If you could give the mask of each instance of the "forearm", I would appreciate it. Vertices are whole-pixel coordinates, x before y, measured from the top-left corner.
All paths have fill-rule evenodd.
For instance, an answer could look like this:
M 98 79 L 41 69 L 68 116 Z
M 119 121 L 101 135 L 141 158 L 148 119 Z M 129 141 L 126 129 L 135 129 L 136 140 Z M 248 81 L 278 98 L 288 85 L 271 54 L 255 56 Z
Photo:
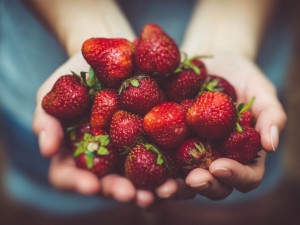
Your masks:
M 275 1 L 269 0 L 202 0 L 197 4 L 189 26 L 181 49 L 189 55 L 208 54 L 213 54 L 217 52 L 229 52 L 229 53 L 242 55 L 252 60 L 256 57 L 262 34 L 273 10 Z
M 82 43 L 87 39 L 91 37 L 105 37 L 110 38 L 123 37 L 133 41 L 135 36 L 130 26 L 125 17 L 114 0 L 57 0 L 28 0 L 38 12 L 40 14 L 56 35 L 66 50 L 69 56 L 71 56 L 80 51 Z

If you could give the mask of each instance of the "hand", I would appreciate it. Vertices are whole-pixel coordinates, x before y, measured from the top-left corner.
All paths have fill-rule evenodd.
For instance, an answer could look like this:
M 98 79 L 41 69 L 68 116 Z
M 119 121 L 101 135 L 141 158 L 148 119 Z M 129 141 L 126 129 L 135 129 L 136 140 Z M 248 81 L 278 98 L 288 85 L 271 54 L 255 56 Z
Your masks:
M 207 66 L 209 74 L 213 74 L 221 76 L 228 80 L 236 89 L 238 99 L 238 103 L 243 102 L 247 104 L 254 96 L 255 100 L 251 108 L 257 120 L 255 129 L 260 133 L 262 146 L 264 150 L 259 152 L 260 156 L 255 164 L 247 165 L 243 165 L 233 160 L 224 158 L 214 161 L 211 165 L 208 171 L 198 168 L 190 172 L 186 178 L 186 184 L 194 188 L 200 194 L 215 200 L 226 198 L 234 188 L 242 192 L 247 192 L 257 187 L 263 178 L 264 172 L 264 165 L 266 156 L 266 152 L 274 152 L 278 146 L 279 138 L 279 134 L 285 126 L 286 120 L 286 115 L 281 104 L 278 99 L 275 87 L 258 68 L 254 63 L 247 59 L 236 55 L 220 53 L 215 55 L 210 59 L 206 59 L 205 63 Z
M 77 73 L 81 71 L 88 71 L 89 67 L 86 63 L 81 54 L 77 54 L 56 70 L 40 88 L 37 94 L 37 104 L 34 117 L 33 126 L 33 130 L 38 137 L 41 154 L 46 157 L 51 157 L 51 161 L 49 171 L 49 179 L 51 184 L 55 187 L 64 190 L 75 191 L 86 195 L 90 195 L 100 193 L 105 197 L 110 197 L 118 201 L 123 202 L 135 201 L 138 205 L 146 207 L 155 201 L 155 195 L 162 198 L 189 198 L 195 196 L 195 192 L 190 188 L 186 186 L 183 180 L 178 180 L 168 179 L 164 184 L 157 188 L 154 193 L 146 190 L 137 190 L 134 186 L 131 181 L 126 178 L 116 174 L 109 174 L 100 179 L 95 175 L 89 171 L 77 168 L 74 160 L 70 153 L 62 144 L 64 136 L 60 121 L 54 117 L 48 114 L 42 109 L 41 104 L 42 99 L 50 90 L 58 78 L 63 75 L 69 74 L 71 70 Z

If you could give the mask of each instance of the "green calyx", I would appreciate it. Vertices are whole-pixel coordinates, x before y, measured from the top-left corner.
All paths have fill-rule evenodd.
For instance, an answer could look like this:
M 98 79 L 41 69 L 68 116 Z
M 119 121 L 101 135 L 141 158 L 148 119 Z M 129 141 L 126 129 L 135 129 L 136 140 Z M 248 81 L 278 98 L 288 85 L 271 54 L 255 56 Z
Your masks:
M 144 75 L 137 75 L 139 76 L 135 76 L 124 81 L 121 85 L 118 91 L 119 94 L 121 94 L 123 90 L 127 89 L 130 85 L 134 86 L 135 87 L 139 87 L 140 84 L 139 81 L 141 79 L 149 77 L 150 76 Z
M 206 91 L 214 91 L 218 92 L 223 91 L 224 88 L 222 87 L 217 87 L 220 81 L 220 79 L 218 79 L 218 78 L 211 81 L 211 77 L 209 75 L 208 77 L 204 83 L 205 84 L 202 84 L 199 92 L 198 95 L 199 96 L 205 92 Z
M 188 149 L 188 151 L 191 155 L 192 156 L 194 157 L 192 158 L 198 159 L 202 157 L 202 156 L 205 152 L 205 148 L 203 144 L 201 143 L 199 144 L 201 145 L 199 145 L 195 143 L 194 144 L 195 148 Z
M 210 55 L 203 55 L 195 56 L 191 58 L 187 58 L 187 54 L 186 53 L 182 53 L 182 63 L 180 63 L 179 67 L 173 72 L 176 73 L 177 73 L 182 71 L 186 69 L 191 69 L 198 75 L 200 75 L 201 72 L 198 66 L 192 63 L 193 60 L 203 58 L 212 58 L 212 56 Z
M 161 152 L 160 153 L 159 149 L 154 146 L 150 144 L 145 144 L 144 146 L 149 150 L 150 150 L 155 153 L 156 153 L 158 157 L 157 158 L 157 163 L 158 165 L 162 165 L 164 162 L 163 156 Z
M 237 108 L 237 120 L 243 117 L 242 113 L 248 110 L 252 105 L 255 99 L 256 98 L 252 97 L 249 103 L 244 107 L 245 104 L 243 103 L 239 104 Z M 236 124 L 236 130 L 241 133 L 243 132 L 242 128 L 238 122 Z
M 92 99 L 94 99 L 95 95 L 98 91 L 102 89 L 101 83 L 99 81 L 97 77 L 96 77 L 94 72 L 92 68 L 90 67 L 88 74 L 88 80 L 87 77 L 87 72 L 82 71 L 81 73 L 80 71 L 80 75 L 71 70 L 71 73 L 75 76 L 76 76 L 80 77 L 81 81 L 82 84 L 88 87 L 89 87 L 89 93 Z
M 79 156 L 81 154 L 85 154 L 86 162 L 88 169 L 91 169 L 93 165 L 93 158 L 97 155 L 108 155 L 109 153 L 107 146 L 110 144 L 109 135 L 99 135 L 95 136 L 89 133 L 85 133 L 83 137 L 83 140 L 75 144 L 77 147 L 73 155 L 75 157 Z

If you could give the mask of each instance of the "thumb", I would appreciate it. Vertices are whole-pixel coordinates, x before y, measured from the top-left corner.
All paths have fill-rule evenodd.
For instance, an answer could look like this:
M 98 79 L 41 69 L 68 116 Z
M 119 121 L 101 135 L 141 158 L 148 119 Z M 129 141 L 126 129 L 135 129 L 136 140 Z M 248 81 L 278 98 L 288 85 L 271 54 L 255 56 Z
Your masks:
M 269 152 L 273 152 L 277 149 L 279 142 L 279 134 L 283 129 L 286 123 L 287 117 L 285 112 L 282 106 L 277 97 L 276 89 L 271 85 L 269 85 L 269 89 L 266 90 L 266 87 L 259 90 L 257 90 L 256 98 L 253 107 L 253 111 L 257 118 L 256 129 L 261 135 L 261 142 L 264 149 Z

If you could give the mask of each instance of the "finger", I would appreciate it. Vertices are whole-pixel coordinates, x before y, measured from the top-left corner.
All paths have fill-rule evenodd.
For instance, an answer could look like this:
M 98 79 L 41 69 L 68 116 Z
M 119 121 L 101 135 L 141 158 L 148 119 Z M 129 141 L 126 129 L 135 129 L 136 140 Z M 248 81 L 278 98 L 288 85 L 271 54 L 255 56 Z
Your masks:
M 215 200 L 220 200 L 225 198 L 229 195 L 230 195 L 233 189 L 232 187 L 224 184 L 219 181 L 214 177 L 210 174 L 210 172 L 204 169 L 198 168 L 191 171 L 186 178 L 186 184 L 193 188 L 201 195 L 205 196 L 210 199 Z
M 77 168 L 75 164 L 74 159 L 70 156 L 66 156 L 60 153 L 53 156 L 50 164 L 49 173 L 49 180 L 52 185 L 57 188 L 64 190 L 75 191 L 86 195 L 90 195 L 99 192 L 100 188 L 100 183 L 98 177 L 89 171 Z
M 148 207 L 150 205 L 154 203 L 155 199 L 154 195 L 151 191 L 145 190 L 137 190 L 136 195 L 136 204 L 139 206 L 145 208 L 143 207 Z
M 234 187 L 238 190 L 242 192 L 248 192 L 256 188 L 260 183 L 263 177 L 264 173 L 264 164 L 266 156 L 266 152 L 260 150 L 259 155 L 260 157 L 258 158 L 256 163 L 251 164 L 247 165 L 243 165 L 231 159 L 223 158 L 216 160 L 212 163 L 209 169 L 212 175 L 216 177 L 224 183 L 230 186 Z
M 261 137 L 261 142 L 264 149 L 269 152 L 273 152 L 277 149 L 279 141 L 279 134 L 283 129 L 286 123 L 287 117 L 285 112 L 281 104 L 278 99 L 276 90 L 273 84 L 271 84 L 262 74 L 261 77 L 256 78 L 252 78 L 248 83 L 250 92 L 247 92 L 247 98 L 249 102 L 252 97 L 255 97 L 255 101 L 252 106 L 253 112 L 257 119 L 256 130 L 260 133 Z
M 158 197 L 163 198 L 169 198 L 173 195 L 178 191 L 179 187 L 178 183 L 173 179 L 167 179 L 166 182 L 165 182 L 157 188 L 156 189 L 155 191 Z
M 33 130 L 36 135 L 37 135 L 38 139 L 39 147 L 42 155 L 46 157 L 47 157 L 51 156 L 57 152 L 61 145 L 63 138 L 63 131 L 61 126 L 59 120 L 46 113 L 40 106 L 38 106 L 35 112 L 35 113 L 33 121 Z
M 126 178 L 120 176 L 116 174 L 109 174 L 101 179 L 102 193 L 105 197 L 111 197 L 118 201 L 123 202 L 128 202 L 134 200 L 136 196 L 136 189 L 132 183 Z

